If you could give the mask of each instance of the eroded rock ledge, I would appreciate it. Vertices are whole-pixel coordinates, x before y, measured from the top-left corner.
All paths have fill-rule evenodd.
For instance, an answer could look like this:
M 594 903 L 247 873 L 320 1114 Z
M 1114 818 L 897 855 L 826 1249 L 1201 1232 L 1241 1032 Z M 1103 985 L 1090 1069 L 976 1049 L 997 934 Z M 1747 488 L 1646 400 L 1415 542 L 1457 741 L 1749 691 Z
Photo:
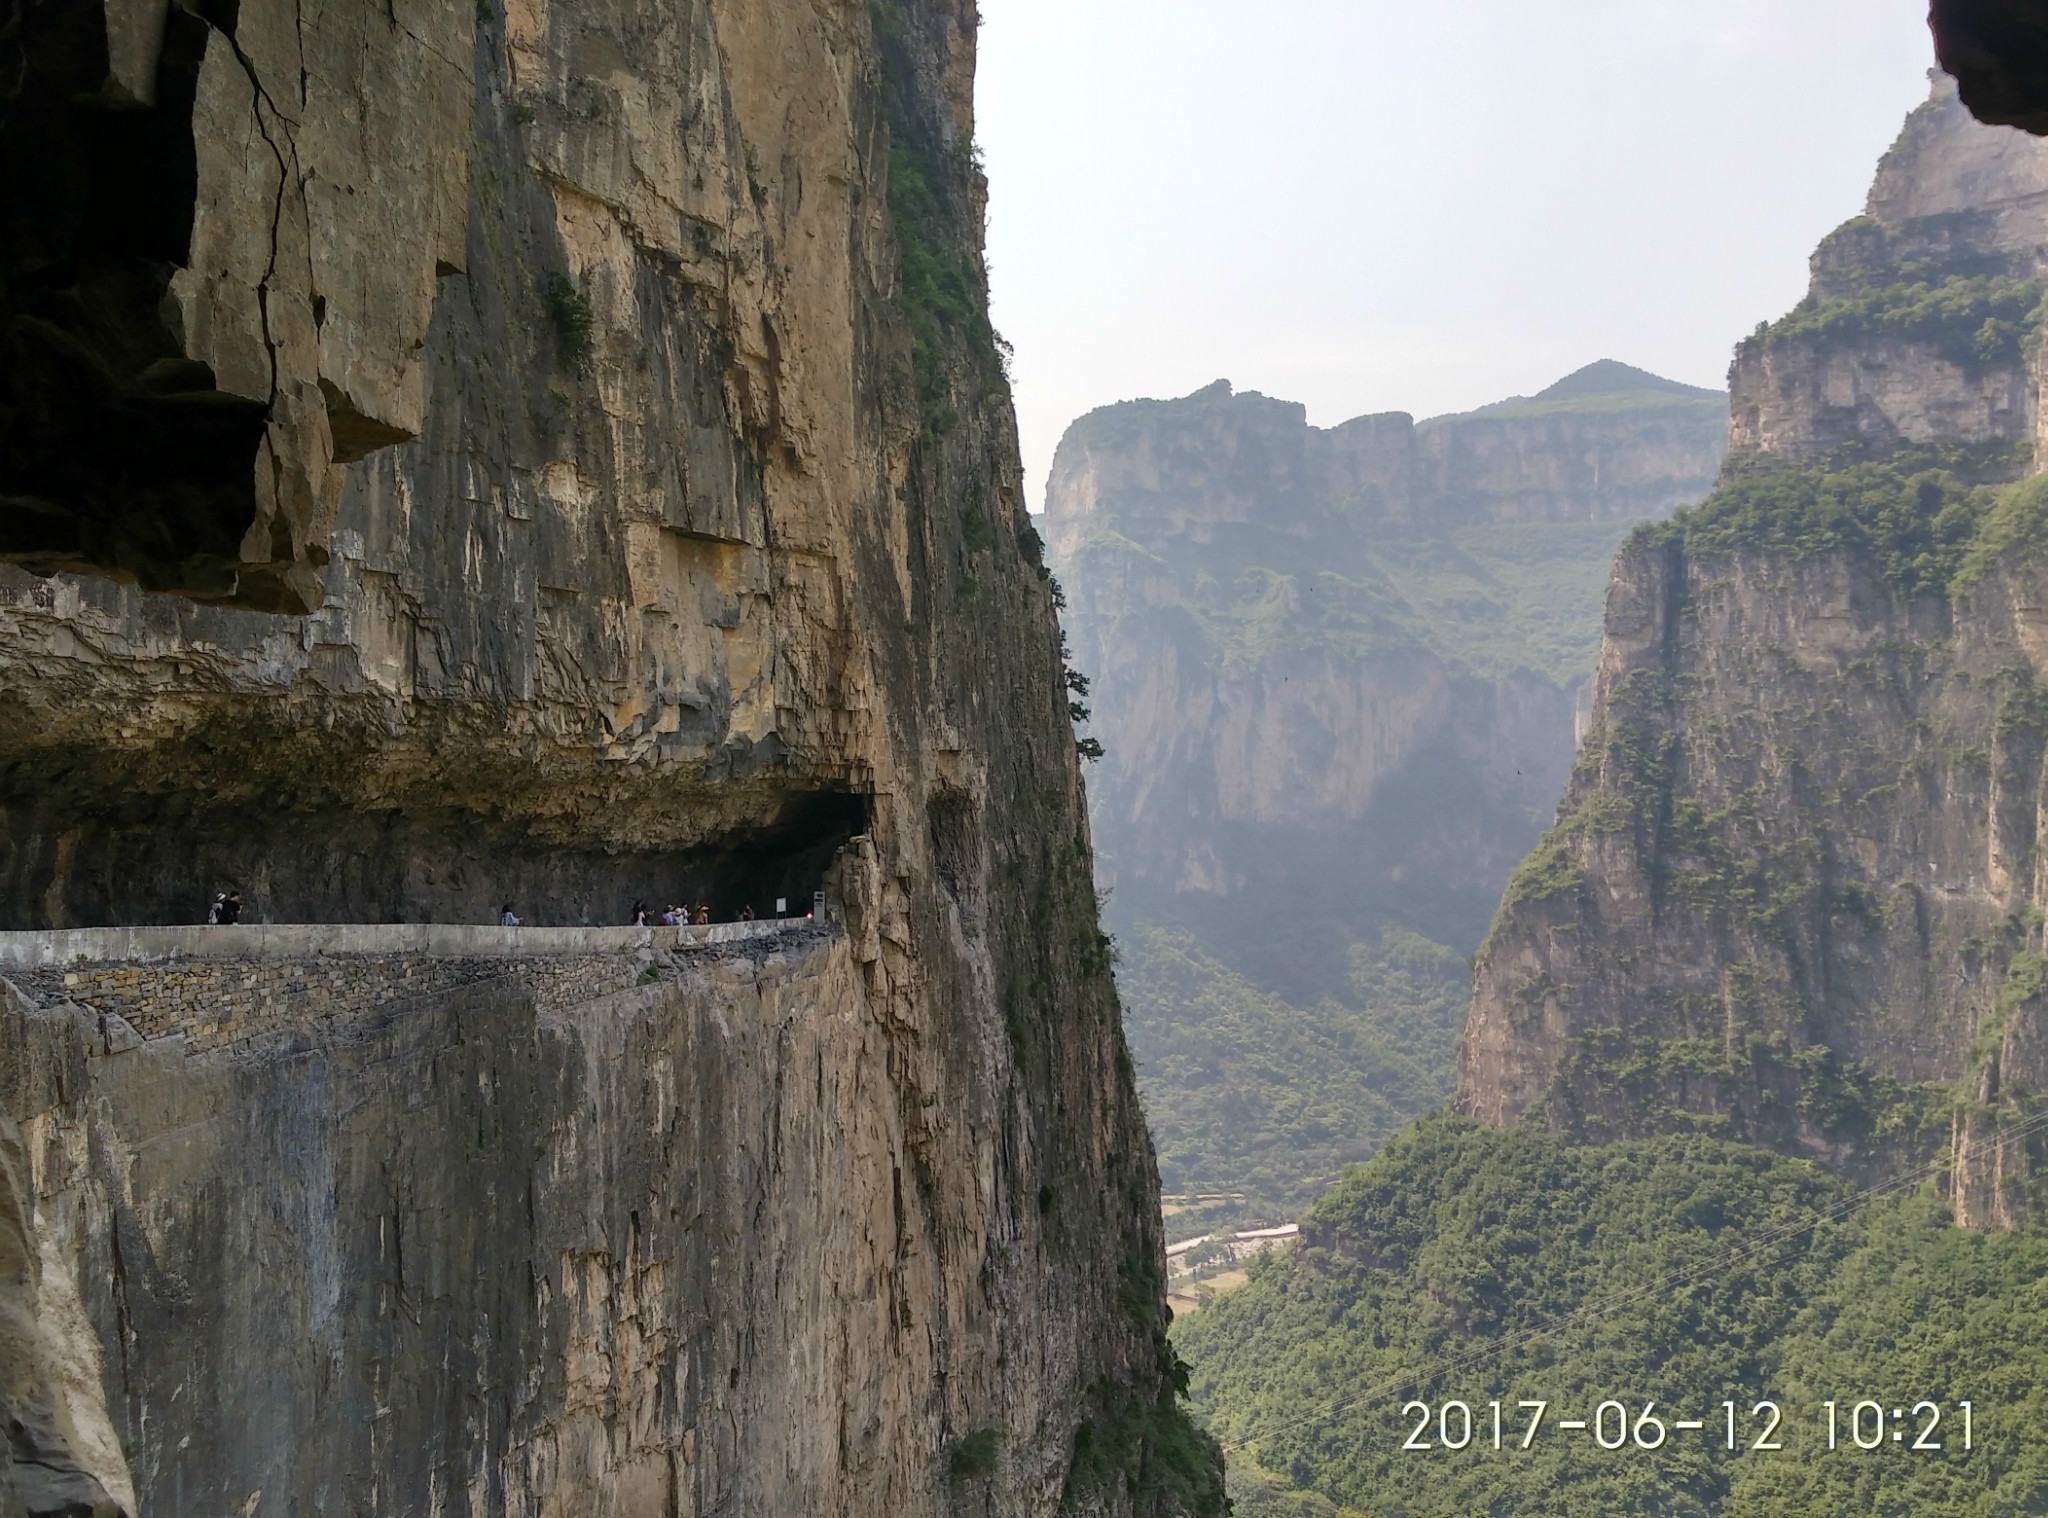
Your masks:
M 0 555 L 41 569 L 88 568 L 208 599 L 302 613 L 317 608 L 345 463 L 420 432 L 425 404 L 420 356 L 441 276 L 462 270 L 472 95 L 473 7 L 424 3 L 306 7 L 172 0 L 65 0 L 24 8 L 4 44 L 16 83 L 0 104 L 0 221 L 8 233 L 0 295 Z

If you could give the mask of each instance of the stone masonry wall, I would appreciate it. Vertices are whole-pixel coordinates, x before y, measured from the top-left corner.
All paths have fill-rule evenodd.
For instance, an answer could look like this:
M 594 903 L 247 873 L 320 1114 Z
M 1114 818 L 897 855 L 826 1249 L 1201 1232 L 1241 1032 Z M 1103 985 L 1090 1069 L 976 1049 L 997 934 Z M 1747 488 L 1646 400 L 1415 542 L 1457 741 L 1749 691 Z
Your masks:
M 510 959 L 498 956 L 453 957 L 428 953 L 311 956 L 269 961 L 122 963 L 15 971 L 9 975 L 18 989 L 46 1007 L 69 1001 L 101 1016 L 101 1035 L 115 1053 L 129 1036 L 106 1020 L 116 1017 L 143 1040 L 182 1036 L 190 1053 L 212 1050 L 284 1030 L 330 1025 L 397 1003 L 484 982 L 503 981 L 505 992 L 529 998 L 542 1013 L 554 1014 L 612 993 L 674 977 L 683 957 L 733 949 L 731 945 L 685 943 L 677 948 Z

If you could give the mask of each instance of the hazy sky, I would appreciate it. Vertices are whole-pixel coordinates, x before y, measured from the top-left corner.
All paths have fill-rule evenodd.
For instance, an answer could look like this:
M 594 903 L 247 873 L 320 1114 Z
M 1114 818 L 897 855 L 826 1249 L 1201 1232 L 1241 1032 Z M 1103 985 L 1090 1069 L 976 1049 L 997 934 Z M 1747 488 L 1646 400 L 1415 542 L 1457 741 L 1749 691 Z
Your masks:
M 1826 230 L 1858 212 L 1876 161 L 1927 88 L 1926 0 L 982 0 L 978 133 L 992 183 L 990 242 L 996 324 L 1015 345 L 1016 394 L 1033 508 L 1059 435 L 1076 415 L 1121 398 L 1180 395 L 1218 378 L 1304 403 L 1318 426 L 1383 409 L 1433 415 L 1535 390 L 1590 360 L 1611 356 L 1694 384 L 1721 385 L 1734 340 L 1802 295 L 1809 251 Z

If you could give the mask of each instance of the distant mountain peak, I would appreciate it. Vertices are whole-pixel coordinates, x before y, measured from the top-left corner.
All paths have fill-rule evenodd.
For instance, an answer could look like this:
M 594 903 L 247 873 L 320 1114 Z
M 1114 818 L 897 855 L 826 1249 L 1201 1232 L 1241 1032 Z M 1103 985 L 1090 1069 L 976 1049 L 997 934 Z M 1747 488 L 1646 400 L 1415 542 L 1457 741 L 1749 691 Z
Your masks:
M 1577 370 L 1529 398 L 1535 401 L 1552 401 L 1586 396 L 1637 393 L 1658 393 L 1702 400 L 1722 400 L 1723 392 L 1694 386 L 1664 378 L 1645 370 L 1611 359 L 1600 359 Z
M 1532 396 L 1513 396 L 1459 415 L 1433 418 L 1419 425 L 1427 428 L 1468 417 L 1513 418 L 1572 412 L 1628 411 L 1709 404 L 1721 409 L 1727 405 L 1726 392 L 1684 384 L 1615 360 L 1602 359 L 1580 368 Z

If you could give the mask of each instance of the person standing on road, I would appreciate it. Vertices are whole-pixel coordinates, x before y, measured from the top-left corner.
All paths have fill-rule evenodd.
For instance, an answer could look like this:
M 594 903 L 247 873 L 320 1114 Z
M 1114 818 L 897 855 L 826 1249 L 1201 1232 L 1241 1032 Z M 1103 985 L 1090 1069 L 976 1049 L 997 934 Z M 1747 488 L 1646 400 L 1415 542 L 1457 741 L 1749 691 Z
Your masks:
M 238 891 L 230 891 L 220 904 L 218 922 L 223 925 L 232 925 L 238 923 L 243 906 L 242 899 Z
M 500 927 L 517 927 L 521 925 L 520 920 L 515 914 L 513 908 L 513 903 L 507 901 L 501 908 Z

